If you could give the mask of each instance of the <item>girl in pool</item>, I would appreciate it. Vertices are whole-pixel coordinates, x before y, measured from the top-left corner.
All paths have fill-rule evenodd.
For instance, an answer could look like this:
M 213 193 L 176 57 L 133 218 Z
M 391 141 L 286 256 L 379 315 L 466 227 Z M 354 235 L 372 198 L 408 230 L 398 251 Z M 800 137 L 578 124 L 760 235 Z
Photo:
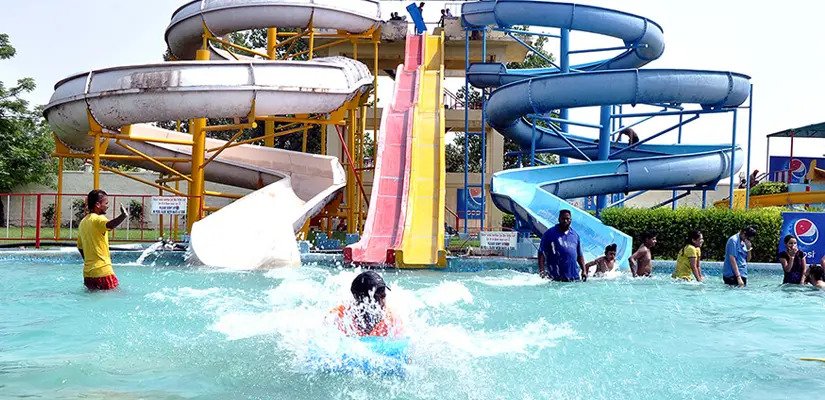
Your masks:
M 701 255 L 701 247 L 704 241 L 702 232 L 698 230 L 694 230 L 688 236 L 684 246 L 679 253 L 677 257 L 676 268 L 672 274 L 672 278 L 690 281 L 694 278 L 699 282 L 703 282 L 704 278 L 702 272 L 700 263 Z
M 349 305 L 341 305 L 333 309 L 336 325 L 343 333 L 349 336 L 373 336 L 396 337 L 402 336 L 403 330 L 401 322 L 386 305 L 386 293 L 389 289 L 380 275 L 373 271 L 366 271 L 356 276 L 351 285 L 351 292 L 355 301 Z
M 783 268 L 784 273 L 783 284 L 804 284 L 807 273 L 807 266 L 804 253 L 798 249 L 797 240 L 793 235 L 786 235 L 783 241 L 787 249 L 779 254 L 779 261 Z

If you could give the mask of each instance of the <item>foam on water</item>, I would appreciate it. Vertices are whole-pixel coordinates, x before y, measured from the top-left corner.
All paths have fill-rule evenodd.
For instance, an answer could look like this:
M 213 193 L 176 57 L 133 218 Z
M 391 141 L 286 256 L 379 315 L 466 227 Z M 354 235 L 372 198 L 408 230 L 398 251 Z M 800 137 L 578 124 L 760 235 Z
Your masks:
M 477 277 L 472 280 L 490 286 L 503 287 L 536 286 L 548 283 L 548 281 L 533 273 L 526 273 L 514 271 L 507 271 L 507 275 L 503 276 L 483 277 Z

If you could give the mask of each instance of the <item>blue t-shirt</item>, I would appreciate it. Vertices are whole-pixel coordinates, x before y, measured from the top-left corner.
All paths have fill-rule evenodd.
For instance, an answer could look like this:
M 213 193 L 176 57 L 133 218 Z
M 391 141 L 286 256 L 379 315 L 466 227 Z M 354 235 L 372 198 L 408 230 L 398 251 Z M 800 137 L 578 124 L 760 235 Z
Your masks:
M 571 228 L 565 233 L 561 231 L 557 225 L 549 229 L 543 234 L 540 246 L 540 251 L 544 254 L 545 266 L 549 277 L 554 280 L 565 280 L 570 281 L 579 280 L 580 276 L 579 266 L 577 262 L 578 257 L 582 255 L 580 239 L 577 233 Z
M 735 258 L 739 271 L 741 277 L 748 277 L 747 268 L 747 250 L 744 242 L 741 240 L 739 232 L 729 238 L 727 242 L 726 247 L 723 268 L 723 276 L 729 278 L 734 278 L 735 274 L 729 257 L 732 256 Z

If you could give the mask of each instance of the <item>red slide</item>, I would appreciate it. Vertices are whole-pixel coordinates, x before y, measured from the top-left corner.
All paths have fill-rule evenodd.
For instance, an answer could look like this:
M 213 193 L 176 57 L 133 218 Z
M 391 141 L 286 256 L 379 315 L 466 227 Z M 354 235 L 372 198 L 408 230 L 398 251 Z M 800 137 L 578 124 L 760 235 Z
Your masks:
M 404 64 L 398 67 L 396 75 L 396 83 L 392 104 L 384 108 L 379 134 L 375 164 L 374 181 L 371 192 L 370 205 L 363 235 L 360 241 L 344 248 L 344 261 L 366 264 L 382 264 L 392 262 L 388 258 L 388 251 L 399 246 L 405 223 L 406 204 L 410 159 L 410 139 L 412 127 L 412 110 L 415 105 L 418 71 L 422 56 L 422 37 L 418 35 L 407 35 Z

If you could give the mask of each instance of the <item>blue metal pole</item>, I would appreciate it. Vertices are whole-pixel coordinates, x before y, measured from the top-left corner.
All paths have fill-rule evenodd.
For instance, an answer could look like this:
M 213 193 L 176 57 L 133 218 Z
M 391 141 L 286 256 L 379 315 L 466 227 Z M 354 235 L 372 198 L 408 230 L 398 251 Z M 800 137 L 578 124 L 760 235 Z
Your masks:
M 707 190 L 703 190 L 702 193 L 702 209 L 706 209 L 707 207 Z
M 470 86 L 466 71 L 469 71 L 470 61 L 470 42 L 471 30 L 465 30 L 465 72 L 464 115 L 465 119 L 464 134 L 464 216 L 463 214 L 464 223 L 463 230 L 466 235 L 468 232 L 468 218 L 467 211 L 469 204 L 469 150 L 470 140 L 469 117 L 470 95 Z
M 606 160 L 609 158 L 610 150 L 610 136 L 611 132 L 610 127 L 611 109 L 611 105 L 604 105 L 600 107 L 600 123 L 602 127 L 600 131 L 598 147 L 598 160 Z M 607 204 L 607 198 L 606 194 L 602 194 L 597 197 L 596 215 L 599 216 L 602 209 L 606 208 Z
M 484 230 L 485 225 L 486 207 L 486 202 L 487 190 L 485 190 L 486 180 L 486 158 L 487 154 L 486 131 L 486 107 L 488 96 L 486 89 L 482 89 L 481 127 L 481 155 L 480 153 L 481 161 L 480 181 L 481 197 L 481 202 L 480 206 L 481 210 L 480 221 L 480 230 Z M 486 62 L 487 54 L 487 44 L 486 29 L 482 29 L 482 62 Z
M 745 208 L 749 210 L 750 200 L 750 189 L 751 153 L 752 131 L 752 118 L 753 96 L 753 83 L 750 86 L 749 100 L 748 115 L 748 141 L 746 169 L 746 173 L 748 174 L 747 181 Z
M 537 131 L 535 124 L 536 124 L 536 120 L 532 118 L 531 117 L 532 131 L 531 143 L 530 152 L 530 166 L 535 166 L 536 145 Z
M 735 162 L 734 164 L 736 141 L 737 119 L 737 111 L 735 108 L 733 111 L 732 138 L 731 143 L 730 172 L 730 177 L 729 200 L 729 209 L 733 209 L 734 187 Z
M 679 123 L 677 141 L 678 144 L 681 144 L 682 136 L 682 132 L 683 124 L 682 126 L 683 119 L 683 115 L 680 114 L 679 119 Z M 672 194 L 672 210 L 676 210 L 678 203 L 677 195 L 677 191 L 673 189 Z
M 565 28 L 560 28 L 560 53 L 559 57 L 561 73 L 570 73 L 569 50 L 569 40 L 570 30 Z M 568 120 L 569 113 L 568 109 L 560 109 L 560 118 L 564 120 Z M 568 125 L 565 123 L 560 123 L 560 130 L 565 133 L 568 133 Z M 567 157 L 563 157 L 559 156 L 559 164 L 567 164 L 569 161 Z

